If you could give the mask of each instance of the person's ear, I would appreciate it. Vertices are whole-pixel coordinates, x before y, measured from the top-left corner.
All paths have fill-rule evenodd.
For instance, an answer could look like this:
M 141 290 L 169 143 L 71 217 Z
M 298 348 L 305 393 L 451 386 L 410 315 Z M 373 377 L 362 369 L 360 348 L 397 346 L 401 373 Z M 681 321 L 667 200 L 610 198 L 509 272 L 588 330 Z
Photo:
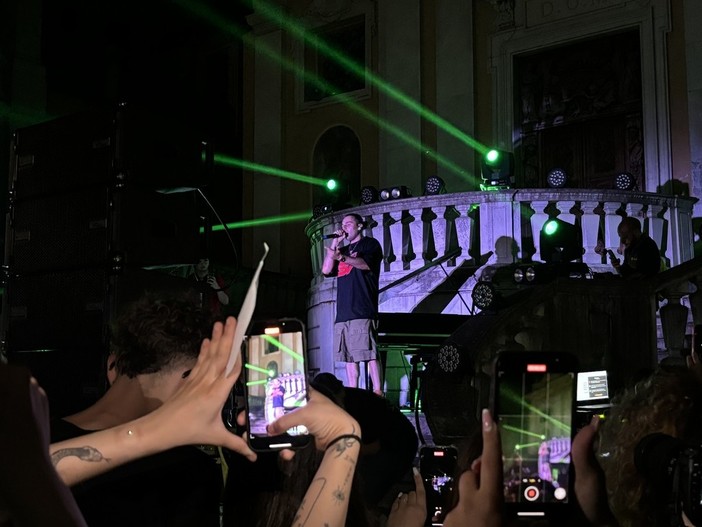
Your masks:
M 109 385 L 113 384 L 117 376 L 116 359 L 115 355 L 112 352 L 107 359 L 107 378 Z

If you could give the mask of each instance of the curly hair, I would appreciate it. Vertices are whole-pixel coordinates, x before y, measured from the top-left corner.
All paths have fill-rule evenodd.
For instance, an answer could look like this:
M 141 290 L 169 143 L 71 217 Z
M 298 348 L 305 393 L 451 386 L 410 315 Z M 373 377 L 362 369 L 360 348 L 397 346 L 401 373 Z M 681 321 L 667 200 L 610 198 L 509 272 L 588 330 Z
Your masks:
M 637 471 L 634 461 L 634 452 L 640 440 L 647 435 L 657 432 L 662 432 L 679 438 L 686 442 L 697 443 L 702 439 L 702 383 L 696 373 L 687 369 L 665 370 L 659 369 L 646 379 L 638 383 L 613 400 L 612 410 L 602 425 L 598 450 L 598 457 L 605 474 L 609 504 L 621 526 L 655 525 L 657 507 L 662 501 L 649 495 L 651 488 Z
M 211 334 L 213 320 L 207 312 L 188 299 L 180 298 L 162 298 L 146 295 L 141 299 L 129 305 L 122 313 L 112 328 L 111 350 L 115 357 L 116 372 L 131 378 L 141 374 L 155 373 L 175 366 L 198 357 L 202 341 Z

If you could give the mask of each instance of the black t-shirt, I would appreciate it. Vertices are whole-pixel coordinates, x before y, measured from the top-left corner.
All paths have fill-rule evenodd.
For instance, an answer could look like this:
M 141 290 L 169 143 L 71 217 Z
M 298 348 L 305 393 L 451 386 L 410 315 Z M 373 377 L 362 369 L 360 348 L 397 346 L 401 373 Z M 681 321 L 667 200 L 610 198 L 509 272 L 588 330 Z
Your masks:
M 340 248 L 341 255 L 363 258 L 370 270 L 361 270 L 343 262 L 339 262 L 336 270 L 337 282 L 337 307 L 336 322 L 343 322 L 358 319 L 378 319 L 378 296 L 380 268 L 382 259 L 382 248 L 376 239 L 368 237 L 362 237 L 359 241 Z
M 624 261 L 620 268 L 620 272 L 623 277 L 639 278 L 652 276 L 656 274 L 660 271 L 661 261 L 660 251 L 655 242 L 647 234 L 642 234 L 640 238 L 633 243 L 630 247 L 625 250 Z
M 91 527 L 107 526 L 112 527 L 136 526 L 151 527 L 219 527 L 219 508 L 222 486 L 222 471 L 214 458 L 193 446 L 185 446 L 172 449 L 122 465 L 110 471 L 75 485 L 71 489 L 87 524 Z M 51 424 L 51 439 L 52 443 L 91 433 L 64 420 L 53 420 Z

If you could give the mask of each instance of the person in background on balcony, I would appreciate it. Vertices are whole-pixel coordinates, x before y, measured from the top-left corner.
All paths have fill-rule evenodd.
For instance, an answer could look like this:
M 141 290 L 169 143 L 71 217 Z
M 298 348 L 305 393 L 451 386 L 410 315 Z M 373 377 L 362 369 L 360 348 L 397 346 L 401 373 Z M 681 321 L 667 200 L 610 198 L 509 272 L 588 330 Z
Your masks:
M 661 269 L 661 258 L 659 249 L 655 242 L 646 234 L 642 230 L 640 221 L 636 217 L 627 216 L 622 219 L 617 229 L 623 251 L 624 261 L 623 263 L 610 252 L 610 258 L 612 265 L 619 275 L 625 278 L 645 278 L 657 274 Z M 607 251 L 601 239 L 594 250 L 597 254 L 604 255 Z
M 225 290 L 225 284 L 223 279 L 212 271 L 210 267 L 210 261 L 208 257 L 201 257 L 193 267 L 193 270 L 188 277 L 198 282 L 198 292 L 202 307 L 210 310 L 214 316 L 220 316 L 223 307 L 229 304 L 229 298 Z
M 324 276 L 337 276 L 337 287 L 336 316 L 334 330 L 334 349 L 337 361 L 346 363 L 347 386 L 356 388 L 359 384 L 359 363 L 366 363 L 375 393 L 382 394 L 382 387 L 379 362 L 376 346 L 378 318 L 378 296 L 380 267 L 382 259 L 382 250 L 378 240 L 363 235 L 364 221 L 358 214 L 348 214 L 342 218 L 342 228 L 335 231 L 336 237 L 326 249 L 322 270 Z

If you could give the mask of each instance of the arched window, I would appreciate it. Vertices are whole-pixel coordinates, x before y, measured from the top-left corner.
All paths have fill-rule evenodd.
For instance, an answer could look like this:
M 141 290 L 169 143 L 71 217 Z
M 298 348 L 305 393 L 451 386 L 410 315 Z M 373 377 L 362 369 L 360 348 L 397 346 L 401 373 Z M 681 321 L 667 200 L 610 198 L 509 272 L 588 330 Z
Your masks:
M 322 134 L 314 147 L 312 175 L 321 178 L 328 179 L 333 178 L 339 182 L 339 188 L 333 193 L 323 187 L 315 187 L 313 198 L 314 203 L 331 203 L 337 205 L 355 205 L 359 204 L 361 163 L 360 158 L 360 142 L 354 131 L 346 126 L 339 125 L 331 128 Z

